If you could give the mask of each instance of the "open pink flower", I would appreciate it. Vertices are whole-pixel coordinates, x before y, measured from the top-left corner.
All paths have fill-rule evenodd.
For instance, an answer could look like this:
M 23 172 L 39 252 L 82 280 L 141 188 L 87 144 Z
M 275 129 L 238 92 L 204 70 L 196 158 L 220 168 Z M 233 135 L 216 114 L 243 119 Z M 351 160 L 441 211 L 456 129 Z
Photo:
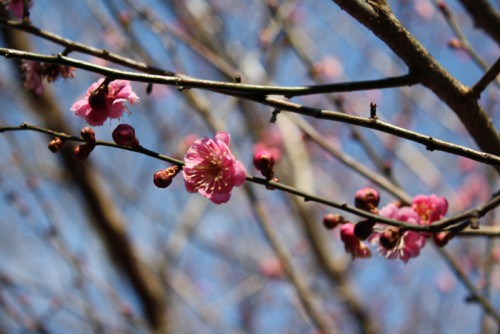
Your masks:
M 393 238 L 397 238 L 392 246 L 387 248 L 384 244 L 383 238 L 387 236 L 388 232 L 391 234 L 395 234 L 398 232 L 393 232 L 395 228 L 381 224 L 377 224 L 376 229 L 379 230 L 370 237 L 370 242 L 375 245 L 378 245 L 379 252 L 384 256 L 390 259 L 400 259 L 404 262 L 407 263 L 410 258 L 419 256 L 421 249 L 425 246 L 426 238 L 423 234 L 412 231 L 404 231 L 401 235 L 393 236 Z M 417 225 L 421 224 L 419 215 L 412 208 L 407 206 L 403 207 L 399 207 L 393 203 L 391 203 L 378 211 L 381 216 L 405 222 L 411 224 Z
M 236 159 L 229 149 L 230 136 L 227 132 L 221 131 L 215 135 L 213 139 L 206 137 L 195 140 L 188 150 L 184 158 L 185 164 L 183 171 L 186 189 L 192 193 L 198 192 L 212 201 L 217 204 L 225 203 L 230 199 L 232 188 L 243 184 L 246 178 L 246 171 L 241 162 Z
M 415 196 L 412 202 L 412 207 L 414 211 L 418 214 L 420 218 L 421 224 L 427 225 L 444 217 L 446 213 L 448 208 L 448 204 L 447 200 L 443 197 L 439 197 L 433 194 L 429 196 L 423 195 L 419 195 Z
M 103 124 L 107 118 L 120 118 L 126 109 L 124 102 L 128 101 L 131 105 L 140 100 L 132 88 L 130 82 L 126 80 L 115 80 L 107 83 L 104 79 L 100 80 L 92 84 L 88 89 L 85 97 L 77 101 L 72 105 L 71 109 L 76 115 L 85 119 L 89 125 L 95 126 L 99 126 Z
M 22 0 L 10 0 L 6 8 L 6 9 L 11 11 L 14 16 L 18 18 L 23 18 L 24 12 L 24 1 Z M 32 8 L 32 1 L 30 0 L 28 3 L 28 8 Z

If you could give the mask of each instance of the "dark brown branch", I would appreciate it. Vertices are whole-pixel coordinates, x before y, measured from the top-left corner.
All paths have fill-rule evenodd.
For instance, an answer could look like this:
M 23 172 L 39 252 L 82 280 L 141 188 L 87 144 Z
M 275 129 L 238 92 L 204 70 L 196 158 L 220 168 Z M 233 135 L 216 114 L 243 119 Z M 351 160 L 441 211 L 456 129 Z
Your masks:
M 374 129 L 416 142 L 426 146 L 427 150 L 431 151 L 436 150 L 450 153 L 462 156 L 477 161 L 489 164 L 495 166 L 500 166 L 500 156 L 490 154 L 476 151 L 466 147 L 454 144 L 415 132 L 375 119 L 355 116 L 333 111 L 319 109 L 303 106 L 299 104 L 270 97 L 261 99 L 259 98 L 253 98 L 258 102 L 266 104 L 284 111 L 288 111 L 320 119 L 324 119 L 342 122 L 361 126 Z
M 496 78 L 500 72 L 500 56 L 495 63 L 492 66 L 481 78 L 473 87 L 472 89 L 475 95 L 479 96 L 484 89 L 486 88 L 489 83 L 496 79 Z
M 466 8 L 473 18 L 476 26 L 482 29 L 489 35 L 500 45 L 500 16 L 490 4 L 487 0 L 460 0 L 461 4 Z
M 338 5 L 370 30 L 391 48 L 407 65 L 412 73 L 420 73 L 423 77 L 422 84 L 432 91 L 454 111 L 478 145 L 484 151 L 500 156 L 500 136 L 489 117 L 480 106 L 471 89 L 465 86 L 449 74 L 429 53 L 404 27 L 393 14 L 385 1 L 373 1 L 366 2 L 358 0 L 332 0 Z

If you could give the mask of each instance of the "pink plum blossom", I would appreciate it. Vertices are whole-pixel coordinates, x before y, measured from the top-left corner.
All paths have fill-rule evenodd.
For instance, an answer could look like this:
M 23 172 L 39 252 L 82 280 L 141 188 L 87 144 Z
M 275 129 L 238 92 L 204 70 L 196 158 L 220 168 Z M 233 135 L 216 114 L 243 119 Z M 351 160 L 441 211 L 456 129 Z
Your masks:
M 413 231 L 406 231 L 399 235 L 397 240 L 395 240 L 393 247 L 389 248 L 384 247 L 380 239 L 388 234 L 385 232 L 392 231 L 392 227 L 382 225 L 377 227 L 379 232 L 374 233 L 370 238 L 370 242 L 375 245 L 378 245 L 378 249 L 381 254 L 389 259 L 394 259 L 398 258 L 407 263 L 410 258 L 419 256 L 420 250 L 425 246 L 426 238 L 423 234 Z M 420 225 L 420 217 L 412 208 L 407 206 L 403 207 L 398 207 L 395 203 L 391 203 L 378 211 L 381 216 L 405 222 L 409 224 Z
M 420 224 L 427 225 L 433 222 L 441 219 L 446 213 L 448 208 L 448 204 L 447 200 L 443 197 L 439 197 L 433 194 L 429 196 L 423 195 L 419 195 L 415 196 L 412 202 L 412 207 L 415 212 L 420 216 Z
M 230 135 L 226 132 L 220 131 L 212 138 L 205 137 L 197 139 L 189 148 L 184 158 L 185 165 L 183 169 L 183 174 L 187 191 L 193 193 L 198 192 L 209 199 L 216 204 L 226 203 L 230 198 L 233 187 L 242 185 L 246 179 L 246 171 L 241 162 L 236 159 L 229 149 Z
M 18 18 L 23 18 L 24 14 L 24 1 L 22 0 L 10 0 L 6 8 L 6 9 L 11 11 L 14 16 Z M 32 8 L 32 1 L 30 0 L 28 3 L 28 8 Z
M 89 125 L 95 126 L 99 126 L 103 124 L 107 118 L 120 118 L 126 109 L 124 102 L 128 102 L 132 105 L 140 100 L 132 88 L 130 82 L 126 80 L 116 80 L 109 82 L 102 79 L 94 83 L 88 88 L 86 96 L 76 102 L 72 105 L 71 109 L 76 115 L 85 119 Z

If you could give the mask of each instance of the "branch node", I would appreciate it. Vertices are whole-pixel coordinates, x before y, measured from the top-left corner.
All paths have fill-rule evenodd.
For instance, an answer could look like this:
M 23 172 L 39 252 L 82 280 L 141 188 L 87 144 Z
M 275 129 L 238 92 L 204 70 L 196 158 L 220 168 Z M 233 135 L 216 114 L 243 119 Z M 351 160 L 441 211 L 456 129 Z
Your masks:
M 272 115 L 269 122 L 273 124 L 277 121 L 277 118 L 278 114 L 282 111 L 279 109 L 274 109 L 272 113 Z
M 432 151 L 431 152 L 435 150 L 435 147 L 433 143 L 432 144 L 433 138 L 434 137 L 429 137 L 428 140 L 429 140 L 429 144 L 426 146 L 426 150 L 428 151 Z
M 373 118 L 371 119 L 377 118 L 377 104 L 372 102 L 370 102 L 370 118 Z

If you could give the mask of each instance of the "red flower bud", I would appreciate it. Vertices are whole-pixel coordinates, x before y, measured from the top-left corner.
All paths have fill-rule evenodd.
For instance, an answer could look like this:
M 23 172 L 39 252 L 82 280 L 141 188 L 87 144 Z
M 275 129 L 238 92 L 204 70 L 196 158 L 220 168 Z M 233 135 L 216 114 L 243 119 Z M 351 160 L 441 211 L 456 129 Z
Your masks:
M 354 202 L 356 207 L 362 210 L 368 211 L 373 213 L 377 213 L 378 211 L 377 207 L 380 201 L 380 197 L 378 191 L 372 188 L 367 187 L 356 191 L 355 198 Z
M 325 228 L 330 230 L 333 229 L 340 224 L 344 223 L 345 221 L 344 217 L 339 214 L 329 213 L 323 217 L 323 224 Z
M 167 168 L 168 169 L 161 170 L 155 173 L 153 181 L 156 186 L 160 188 L 165 188 L 169 186 L 172 182 L 173 178 L 178 174 L 180 170 L 178 166 L 174 165 Z
M 76 158 L 81 161 L 83 161 L 87 159 L 92 151 L 95 147 L 95 145 L 93 144 L 83 144 L 85 145 L 80 145 L 76 146 L 73 152 L 75 157 Z
M 274 167 L 275 161 L 274 157 L 270 151 L 266 150 L 260 150 L 254 154 L 253 163 L 256 169 L 260 171 L 263 176 L 267 179 L 273 179 L 274 175 Z
M 81 137 L 88 143 L 94 144 L 96 140 L 95 133 L 93 129 L 89 127 L 83 127 L 81 131 Z
M 131 126 L 127 124 L 119 124 L 115 129 L 112 134 L 113 139 L 116 144 L 123 146 L 128 146 L 135 147 L 139 146 L 139 142 L 135 136 L 135 129 Z
M 433 238 L 434 243 L 439 247 L 443 247 L 447 245 L 448 241 L 453 237 L 453 233 L 445 231 L 444 232 L 440 232 L 436 234 L 434 234 L 432 238 Z
M 61 148 L 63 144 L 63 143 L 62 139 L 59 137 L 55 137 L 48 145 L 48 149 L 53 153 L 59 152 Z

